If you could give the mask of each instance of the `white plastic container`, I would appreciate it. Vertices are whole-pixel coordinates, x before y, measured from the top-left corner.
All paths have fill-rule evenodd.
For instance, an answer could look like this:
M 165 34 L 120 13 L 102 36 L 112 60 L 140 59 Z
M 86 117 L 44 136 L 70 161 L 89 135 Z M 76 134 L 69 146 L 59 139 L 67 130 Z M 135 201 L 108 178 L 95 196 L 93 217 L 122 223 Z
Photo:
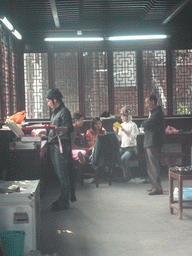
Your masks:
M 28 254 L 32 250 L 36 250 L 37 244 L 38 239 L 39 241 L 40 232 L 39 228 L 40 224 L 40 187 L 39 180 L 26 180 L 22 181 L 0 181 L 0 190 L 4 192 L 9 190 L 9 192 L 15 188 L 19 187 L 21 192 L 4 193 L 0 193 L 0 232 L 4 231 L 21 230 L 25 231 L 26 235 L 25 234 L 24 249 L 24 255 Z

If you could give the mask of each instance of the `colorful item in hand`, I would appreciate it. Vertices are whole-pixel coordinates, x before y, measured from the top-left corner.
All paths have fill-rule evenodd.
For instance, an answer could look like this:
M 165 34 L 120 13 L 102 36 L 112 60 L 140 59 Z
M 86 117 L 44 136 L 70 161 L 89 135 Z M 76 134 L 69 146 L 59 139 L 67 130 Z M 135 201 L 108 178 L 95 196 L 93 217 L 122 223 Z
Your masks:
M 112 125 L 119 129 L 122 128 L 123 128 L 121 124 L 118 122 L 116 122 Z

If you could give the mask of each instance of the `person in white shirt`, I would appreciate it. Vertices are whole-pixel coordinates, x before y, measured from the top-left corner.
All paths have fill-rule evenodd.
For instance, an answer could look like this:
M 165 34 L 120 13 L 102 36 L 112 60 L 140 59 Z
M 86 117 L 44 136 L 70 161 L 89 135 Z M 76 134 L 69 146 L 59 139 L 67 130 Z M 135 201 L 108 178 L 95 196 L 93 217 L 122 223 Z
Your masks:
M 120 145 L 120 150 L 119 150 L 121 161 L 123 172 L 123 176 L 126 181 L 130 181 L 129 168 L 129 161 L 134 154 L 137 154 L 137 142 L 138 128 L 136 124 L 132 121 L 132 111 L 128 106 L 124 106 L 120 111 L 121 118 L 123 122 L 121 125 L 123 127 L 118 129 L 114 125 L 113 128 L 114 132 L 116 135 L 121 144 Z

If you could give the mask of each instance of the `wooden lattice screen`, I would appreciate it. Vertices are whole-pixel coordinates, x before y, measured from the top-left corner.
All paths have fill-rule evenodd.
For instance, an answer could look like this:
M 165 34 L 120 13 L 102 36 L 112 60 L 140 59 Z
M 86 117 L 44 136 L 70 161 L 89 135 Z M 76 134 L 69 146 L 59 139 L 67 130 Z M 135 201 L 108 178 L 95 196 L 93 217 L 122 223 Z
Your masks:
M 87 117 L 91 117 L 100 116 L 104 111 L 108 110 L 108 74 L 107 57 L 107 53 L 105 52 L 83 52 L 82 78 L 82 85 L 84 89 L 84 96 L 85 112 L 85 116 Z
M 49 119 L 50 117 L 50 113 L 49 108 L 47 105 L 46 98 L 46 94 L 49 88 L 48 69 L 48 54 L 46 53 L 25 53 L 24 56 L 24 73 L 25 95 L 25 100 L 26 118 L 29 119 Z
M 164 50 L 147 50 L 149 51 L 144 51 L 142 52 L 143 60 L 143 93 L 144 99 L 150 95 L 148 94 L 152 94 L 152 93 L 156 95 L 158 99 L 158 104 L 162 106 L 164 111 L 165 115 L 167 114 L 167 81 L 166 60 L 166 51 Z M 148 111 L 145 107 L 144 110 L 144 115 L 148 115 Z
M 79 112 L 79 93 L 78 72 L 78 53 L 76 52 L 63 52 L 61 53 L 54 53 L 53 66 L 53 71 L 54 87 L 59 89 L 62 92 L 63 96 L 63 100 L 65 104 L 69 109 L 72 115 L 75 112 Z
M 127 105 L 132 109 L 134 117 L 138 115 L 138 89 L 137 80 L 136 59 L 136 52 L 134 51 L 121 51 L 117 52 L 113 52 L 113 66 L 114 88 L 114 99 L 115 115 L 119 115 L 119 110 L 125 105 Z
M 18 111 L 17 106 L 17 57 L 16 53 L 14 49 L 14 45 L 12 41 L 10 36 L 9 36 L 2 30 L 0 30 L 0 74 L 1 72 L 0 81 L 0 119 L 3 123 L 5 121 L 7 117 L 14 114 Z
M 9 69 L 8 50 L 8 39 L 4 33 L 2 31 L 1 36 L 1 57 L 2 71 L 1 84 L 2 102 L 2 117 L 5 118 L 11 115 L 10 101 L 10 97 L 9 78 Z
M 13 43 L 10 39 L 10 52 L 9 56 L 10 64 L 10 79 L 11 101 L 11 111 L 12 113 L 16 113 L 17 111 L 17 85 L 18 81 L 17 74 L 17 55 L 14 50 L 13 45 Z
M 173 78 L 173 114 L 176 115 L 184 115 L 191 114 L 192 108 L 192 50 L 174 50 L 176 51 L 172 51 L 172 60 L 173 66 L 172 64 L 173 70 L 172 69 Z
M 119 115 L 120 108 L 124 105 L 128 105 L 132 108 L 134 116 L 138 116 L 138 105 L 139 97 L 142 95 L 143 102 L 140 101 L 144 117 L 148 115 L 148 111 L 144 106 L 144 100 L 150 93 L 154 93 L 158 96 L 159 102 L 163 107 L 166 116 L 168 112 L 167 91 L 167 71 L 170 72 L 168 77 L 172 77 L 169 87 L 170 95 L 173 95 L 173 99 L 169 99 L 173 104 L 173 115 L 186 115 L 191 113 L 192 67 L 192 50 L 178 50 L 172 51 L 172 70 L 167 69 L 166 50 L 144 50 L 141 55 L 134 51 L 113 51 L 113 70 L 109 73 L 114 76 L 110 78 L 114 87 L 112 91 L 108 89 L 108 56 L 107 52 L 76 52 L 62 52 L 53 54 L 53 58 L 49 58 L 51 62 L 52 72 L 49 76 L 53 78 L 49 86 L 48 82 L 48 54 L 36 53 L 29 53 L 24 55 L 26 109 L 28 118 L 32 119 L 49 118 L 49 109 L 46 104 L 45 95 L 49 87 L 58 87 L 63 94 L 65 103 L 72 113 L 80 111 L 80 105 L 86 119 L 95 116 L 100 116 L 104 111 L 109 109 L 109 99 L 114 99 L 114 108 L 115 112 L 111 114 Z M 5 81 L 9 79 L 6 58 L 6 40 L 0 42 L 2 46 L 1 57 L 4 68 L 3 72 L 4 90 L 4 94 L 2 99 L 7 112 L 10 112 L 6 99 L 6 90 L 10 93 Z M 138 74 L 138 62 L 142 68 L 142 72 Z M 138 76 L 140 85 L 137 82 Z

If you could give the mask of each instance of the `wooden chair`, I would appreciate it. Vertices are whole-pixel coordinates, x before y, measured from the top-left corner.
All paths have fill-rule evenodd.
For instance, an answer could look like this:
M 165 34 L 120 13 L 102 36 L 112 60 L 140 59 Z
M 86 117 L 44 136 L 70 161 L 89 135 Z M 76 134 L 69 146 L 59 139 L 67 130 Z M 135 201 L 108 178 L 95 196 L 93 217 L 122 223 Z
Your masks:
M 82 187 L 84 184 L 84 180 L 88 178 L 88 179 L 93 178 L 94 178 L 96 186 L 97 187 L 98 187 L 98 183 L 99 175 L 102 171 L 104 171 L 108 174 L 109 184 L 110 186 L 111 184 L 111 179 L 112 173 L 110 172 L 108 167 L 102 166 L 99 167 L 94 169 L 91 163 L 87 163 L 84 165 L 78 162 L 78 166 L 80 175 L 80 183 Z M 111 171 L 111 168 L 110 169 Z
M 93 168 L 91 163 L 87 163 L 84 165 L 81 164 L 79 165 L 80 169 L 80 183 L 82 187 L 84 184 L 84 179 L 89 178 L 94 178 L 96 183 L 96 187 L 98 187 L 98 172 L 96 172 Z
M 95 144 L 92 156 L 92 161 L 91 161 L 93 169 L 95 170 L 96 187 L 98 187 L 98 175 L 101 170 L 101 169 L 105 168 L 106 171 L 108 175 L 109 186 L 110 185 L 112 184 L 111 179 L 113 168 L 116 166 L 120 166 L 119 147 L 119 143 L 114 133 L 109 133 L 111 134 L 103 135 L 97 135 L 97 137 L 95 141 Z

